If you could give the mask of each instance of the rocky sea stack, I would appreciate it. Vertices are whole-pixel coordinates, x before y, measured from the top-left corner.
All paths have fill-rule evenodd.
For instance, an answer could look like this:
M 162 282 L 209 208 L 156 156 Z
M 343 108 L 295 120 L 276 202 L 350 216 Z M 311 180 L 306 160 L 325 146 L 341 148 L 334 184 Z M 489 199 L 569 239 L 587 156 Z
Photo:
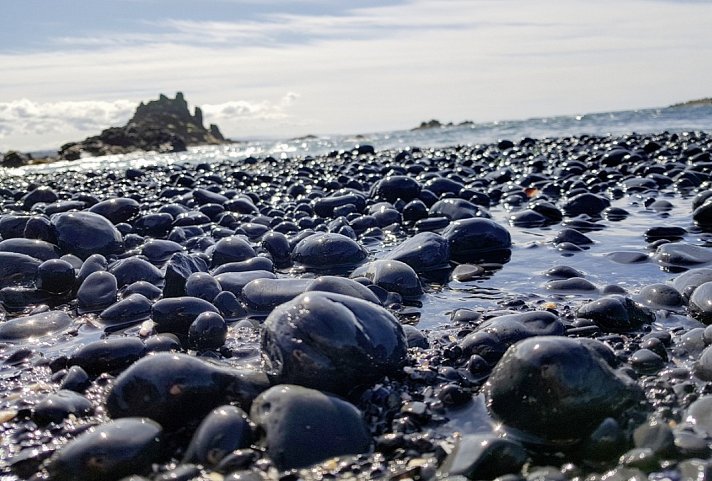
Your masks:
M 146 103 L 141 102 L 132 117 L 125 126 L 105 129 L 99 135 L 90 137 L 80 142 L 71 142 L 62 146 L 59 151 L 59 157 L 64 160 L 75 160 L 82 157 L 129 153 L 136 151 L 178 152 L 185 151 L 188 145 L 218 144 L 227 142 L 216 124 L 210 124 L 209 129 L 204 127 L 201 107 L 195 107 L 194 114 L 190 113 L 187 103 L 182 92 L 178 92 L 173 100 L 161 94 L 158 100 L 153 100 Z

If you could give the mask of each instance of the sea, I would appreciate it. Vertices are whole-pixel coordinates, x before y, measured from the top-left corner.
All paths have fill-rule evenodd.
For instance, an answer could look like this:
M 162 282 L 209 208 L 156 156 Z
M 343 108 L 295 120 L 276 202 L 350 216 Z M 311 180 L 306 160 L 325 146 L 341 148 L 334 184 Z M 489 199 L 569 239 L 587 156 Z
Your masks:
M 349 150 L 358 145 L 371 144 L 376 150 L 391 149 L 402 149 L 410 147 L 433 148 L 456 145 L 493 143 L 503 139 L 515 141 L 525 137 L 538 139 L 543 138 L 588 135 L 622 135 L 634 132 L 641 134 L 660 132 L 712 131 L 712 104 L 692 106 L 685 106 L 524 119 L 474 123 L 470 122 L 433 128 L 369 133 L 348 135 L 308 136 L 300 138 L 243 140 L 228 145 L 191 147 L 187 152 L 172 154 L 138 153 L 89 158 L 6 170 L 7 174 L 21 174 L 25 172 L 60 171 L 66 169 L 79 170 L 101 168 L 125 168 L 159 164 L 184 163 L 191 164 L 232 159 L 238 162 L 248 157 L 262 158 L 270 156 L 277 158 L 295 158 L 320 155 L 335 151 Z

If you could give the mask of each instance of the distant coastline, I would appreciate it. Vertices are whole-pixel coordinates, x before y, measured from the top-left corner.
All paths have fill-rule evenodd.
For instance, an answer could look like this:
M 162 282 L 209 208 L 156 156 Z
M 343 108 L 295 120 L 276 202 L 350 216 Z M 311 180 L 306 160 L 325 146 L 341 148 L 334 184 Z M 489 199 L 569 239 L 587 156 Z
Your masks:
M 712 97 L 706 97 L 708 98 L 697 99 L 671 105 L 667 108 L 674 108 L 695 107 L 708 106 L 712 105 Z

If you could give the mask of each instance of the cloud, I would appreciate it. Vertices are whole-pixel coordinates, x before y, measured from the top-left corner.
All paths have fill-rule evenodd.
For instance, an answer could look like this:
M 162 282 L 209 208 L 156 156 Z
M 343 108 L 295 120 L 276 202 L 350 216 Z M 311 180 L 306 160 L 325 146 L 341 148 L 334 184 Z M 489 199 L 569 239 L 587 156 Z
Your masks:
M 268 101 L 254 102 L 250 102 L 242 100 L 238 101 L 231 101 L 218 104 L 208 104 L 201 106 L 205 117 L 208 122 L 218 123 L 222 120 L 232 121 L 247 120 L 269 121 L 280 120 L 287 120 L 290 116 L 287 111 L 288 107 L 295 102 L 299 95 L 293 92 L 288 92 L 279 102 L 273 103 Z
M 128 100 L 102 101 L 81 101 L 35 102 L 25 98 L 6 102 L 0 102 L 0 138 L 14 135 L 45 134 L 65 131 L 69 129 L 83 132 L 96 131 L 100 128 L 104 128 L 126 122 L 135 108 L 135 103 Z

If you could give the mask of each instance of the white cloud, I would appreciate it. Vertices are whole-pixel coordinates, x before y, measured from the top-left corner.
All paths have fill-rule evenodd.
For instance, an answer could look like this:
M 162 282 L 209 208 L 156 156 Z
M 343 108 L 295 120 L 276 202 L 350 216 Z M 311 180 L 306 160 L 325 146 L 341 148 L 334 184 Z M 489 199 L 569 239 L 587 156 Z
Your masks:
M 230 121 L 253 120 L 263 121 L 284 120 L 290 117 L 287 111 L 288 107 L 293 104 L 299 95 L 293 92 L 289 92 L 279 102 L 273 103 L 268 101 L 254 102 L 250 102 L 242 100 L 238 101 L 231 101 L 218 104 L 206 104 L 201 106 L 206 120 L 212 123 L 219 123 L 222 121 Z

